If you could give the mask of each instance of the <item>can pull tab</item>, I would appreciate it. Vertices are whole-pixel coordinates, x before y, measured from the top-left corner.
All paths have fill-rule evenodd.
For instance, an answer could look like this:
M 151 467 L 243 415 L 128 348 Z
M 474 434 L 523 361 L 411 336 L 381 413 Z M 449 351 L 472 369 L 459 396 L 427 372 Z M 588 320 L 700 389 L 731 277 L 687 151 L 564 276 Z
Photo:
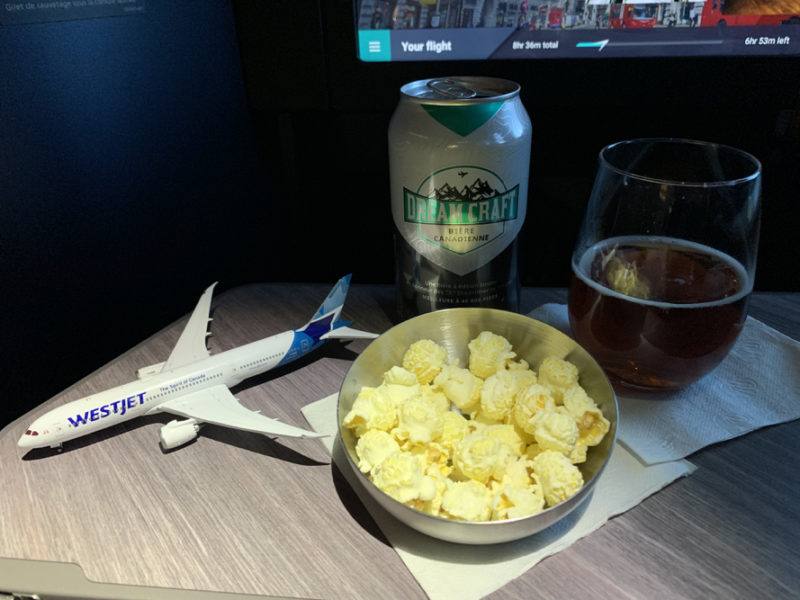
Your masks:
M 427 87 L 439 94 L 447 97 L 461 99 L 475 98 L 478 94 L 475 90 L 467 87 L 455 81 L 448 79 L 434 79 L 427 82 Z

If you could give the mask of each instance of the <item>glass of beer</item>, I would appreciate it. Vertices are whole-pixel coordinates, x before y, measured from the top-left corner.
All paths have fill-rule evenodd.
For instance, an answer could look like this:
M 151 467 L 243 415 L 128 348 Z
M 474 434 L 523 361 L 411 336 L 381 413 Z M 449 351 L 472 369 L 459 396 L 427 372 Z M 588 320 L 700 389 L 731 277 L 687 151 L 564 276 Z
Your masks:
M 600 152 L 598 172 L 572 258 L 572 275 L 568 303 L 571 328 L 577 341 L 594 356 L 616 387 L 653 390 L 678 388 L 695 382 L 715 368 L 730 350 L 743 326 L 755 275 L 760 219 L 761 164 L 754 156 L 732 147 L 699 141 L 659 138 L 624 141 L 607 146 Z

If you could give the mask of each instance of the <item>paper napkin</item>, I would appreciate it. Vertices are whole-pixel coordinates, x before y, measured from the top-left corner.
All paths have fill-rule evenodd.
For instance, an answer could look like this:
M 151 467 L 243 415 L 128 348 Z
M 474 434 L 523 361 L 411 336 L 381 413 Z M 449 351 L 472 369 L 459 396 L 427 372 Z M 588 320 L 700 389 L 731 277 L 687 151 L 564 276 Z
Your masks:
M 800 343 L 749 316 L 740 336 L 729 354 L 717 368 L 701 380 L 681 390 L 665 393 L 660 391 L 657 396 L 618 394 L 619 413 L 618 440 L 647 464 L 651 464 L 685 458 L 703 447 L 737 437 L 759 428 L 800 418 Z M 549 324 L 570 335 L 567 307 L 562 304 L 545 304 L 532 311 L 529 316 Z
M 669 462 L 652 466 L 644 466 L 624 448 L 617 445 L 591 496 L 578 509 L 548 529 L 523 540 L 490 546 L 473 546 L 443 542 L 412 530 L 391 516 L 366 493 L 347 465 L 343 446 L 337 435 L 337 394 L 304 407 L 303 413 L 310 425 L 319 433 L 327 433 L 330 437 L 322 439 L 340 470 L 354 489 L 382 531 L 431 600 L 475 600 L 493 592 L 524 573 L 544 558 L 558 552 L 600 527 L 610 518 L 626 511 L 679 477 L 690 474 L 696 468 L 687 461 Z

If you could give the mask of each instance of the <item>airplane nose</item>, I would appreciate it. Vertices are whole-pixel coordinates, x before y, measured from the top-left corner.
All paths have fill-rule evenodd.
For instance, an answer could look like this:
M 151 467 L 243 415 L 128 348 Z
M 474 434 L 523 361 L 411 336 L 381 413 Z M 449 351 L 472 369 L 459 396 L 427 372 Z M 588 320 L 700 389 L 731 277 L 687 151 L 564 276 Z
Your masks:
M 38 432 L 33 430 L 29 429 L 21 436 L 18 442 L 18 446 L 22 448 L 31 448 L 37 445 L 38 437 Z

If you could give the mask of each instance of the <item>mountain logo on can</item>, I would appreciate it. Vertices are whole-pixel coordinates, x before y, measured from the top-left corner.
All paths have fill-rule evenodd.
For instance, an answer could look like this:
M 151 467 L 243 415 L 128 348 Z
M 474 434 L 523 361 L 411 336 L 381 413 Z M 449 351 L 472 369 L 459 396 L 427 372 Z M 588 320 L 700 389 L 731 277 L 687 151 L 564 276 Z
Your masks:
M 487 169 L 471 165 L 459 165 L 436 171 L 426 178 L 415 191 L 403 187 L 403 217 L 405 222 L 417 224 L 418 236 L 439 247 L 458 254 L 466 254 L 477 250 L 502 236 L 507 231 L 507 224 L 518 219 L 519 199 L 519 185 L 508 188 L 497 174 Z

